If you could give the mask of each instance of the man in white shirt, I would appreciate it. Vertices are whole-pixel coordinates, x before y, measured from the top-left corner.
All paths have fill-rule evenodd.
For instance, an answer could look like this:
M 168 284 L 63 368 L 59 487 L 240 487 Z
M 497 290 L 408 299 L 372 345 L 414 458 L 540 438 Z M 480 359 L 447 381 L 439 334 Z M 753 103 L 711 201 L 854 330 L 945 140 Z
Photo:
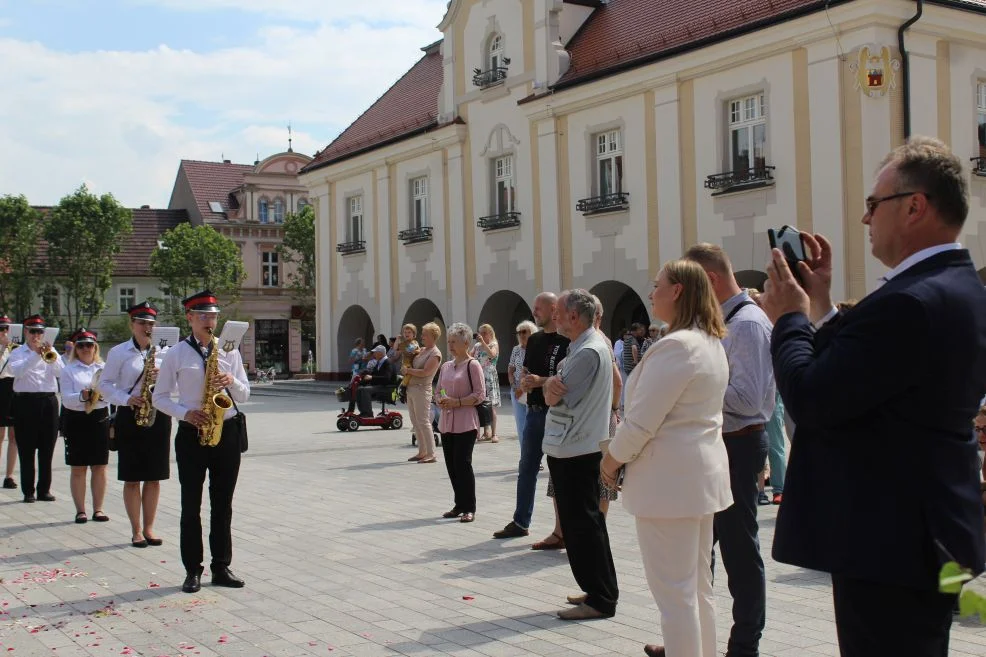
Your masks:
M 214 338 L 219 312 L 218 300 L 210 291 L 204 291 L 182 300 L 193 334 L 168 351 L 162 362 L 153 396 L 154 406 L 160 411 L 180 420 L 175 442 L 175 450 L 181 488 L 181 553 L 186 575 L 182 590 L 191 594 L 200 590 L 204 555 L 200 512 L 203 486 L 208 471 L 211 514 L 210 541 L 212 585 L 240 588 L 245 584 L 229 568 L 232 558 L 231 522 L 232 502 L 240 464 L 243 418 L 235 419 L 239 412 L 234 404 L 249 399 L 250 387 L 239 350 L 219 351 L 218 373 L 210 383 L 213 389 L 224 390 L 235 401 L 224 413 L 220 442 L 212 447 L 200 442 L 200 428 L 210 425 L 211 409 L 203 408 L 206 363 L 213 350 L 220 348 Z
M 58 377 L 64 365 L 62 358 L 57 355 L 49 362 L 42 355 L 52 351 L 52 346 L 44 342 L 45 320 L 39 315 L 34 315 L 24 320 L 23 324 L 26 335 L 26 343 L 11 353 L 8 367 L 14 376 L 13 390 L 15 394 L 14 416 L 21 473 L 21 488 L 25 504 L 37 501 L 54 501 L 55 497 L 50 493 L 52 459 L 57 438 L 59 406 L 56 394 L 58 390 Z M 35 452 L 38 456 L 37 480 L 35 483 Z
M 7 448 L 6 469 L 2 487 L 6 489 L 17 489 L 17 484 L 13 478 L 13 474 L 17 459 L 17 452 L 12 411 L 13 395 L 13 375 L 9 370 L 9 357 L 13 349 L 17 347 L 11 334 L 11 321 L 8 316 L 0 314 L 0 449 L 6 436 L 7 442 Z

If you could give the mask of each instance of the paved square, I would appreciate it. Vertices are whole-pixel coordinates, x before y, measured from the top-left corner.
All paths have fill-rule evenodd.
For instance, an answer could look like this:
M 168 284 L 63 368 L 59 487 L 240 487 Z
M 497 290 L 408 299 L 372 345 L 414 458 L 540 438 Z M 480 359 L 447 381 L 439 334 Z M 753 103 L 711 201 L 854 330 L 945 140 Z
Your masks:
M 248 581 L 245 590 L 217 589 L 206 583 L 201 592 L 190 596 L 179 591 L 184 574 L 178 553 L 179 487 L 174 463 L 171 480 L 163 483 L 158 528 L 164 547 L 132 549 L 112 455 L 107 510 L 112 522 L 74 525 L 66 465 L 56 466 L 53 489 L 57 502 L 22 505 L 19 491 L 0 490 L 0 654 L 62 657 L 92 655 L 293 657 L 303 655 L 642 655 L 642 643 L 660 641 L 657 611 L 644 580 L 632 519 L 615 503 L 608 520 L 622 595 L 614 619 L 572 624 L 554 618 L 566 594 L 576 592 L 564 552 L 531 552 L 529 543 L 550 533 L 552 510 L 544 494 L 547 472 L 541 477 L 532 538 L 496 541 L 490 535 L 511 519 L 519 449 L 509 411 L 501 422 L 502 443 L 476 445 L 478 512 L 473 525 L 438 519 L 452 504 L 444 464 L 420 465 L 405 461 L 412 453 L 408 430 L 339 433 L 334 424 L 338 403 L 324 395 L 281 395 L 276 387 L 259 391 L 243 409 L 249 414 L 251 450 L 244 457 L 234 503 L 234 572 Z M 828 576 L 768 562 L 768 623 L 761 646 L 763 656 L 837 655 Z M 952 629 L 952 655 L 986 655 L 986 627 L 960 620 Z M 731 619 L 724 576 L 716 580 L 720 645 L 723 651 Z M 768 558 L 776 507 L 761 507 L 761 539 Z M 56 465 L 63 462 L 61 440 L 56 451 Z

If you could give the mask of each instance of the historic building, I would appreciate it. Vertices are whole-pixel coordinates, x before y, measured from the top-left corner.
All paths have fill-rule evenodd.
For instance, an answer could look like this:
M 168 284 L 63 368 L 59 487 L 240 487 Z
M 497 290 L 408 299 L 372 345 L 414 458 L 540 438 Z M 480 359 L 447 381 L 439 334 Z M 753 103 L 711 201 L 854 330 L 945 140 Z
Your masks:
M 870 254 L 862 219 L 866 196 L 882 157 L 909 134 L 937 135 L 969 163 L 972 211 L 962 240 L 982 268 L 986 258 L 986 0 L 566 0 L 453 0 L 439 26 L 443 35 L 392 88 L 301 170 L 301 181 L 309 191 L 317 212 L 319 371 L 342 371 L 354 338 L 383 332 L 393 336 L 404 321 L 491 322 L 508 354 L 516 320 L 529 316 L 529 304 L 537 291 L 585 286 L 604 299 L 610 331 L 649 315 L 645 300 L 659 266 L 699 240 L 726 247 L 744 285 L 760 285 L 768 255 L 767 229 L 787 224 L 831 237 L 836 249 L 834 292 L 837 298 L 862 297 L 885 270 Z
M 227 160 L 217 162 L 181 160 L 168 208 L 186 211 L 192 223 L 209 225 L 236 243 L 242 255 L 246 275 L 239 302 L 233 307 L 223 308 L 226 316 L 251 322 L 241 347 L 249 371 L 272 367 L 280 374 L 299 373 L 307 362 L 309 350 L 315 350 L 310 337 L 305 340 L 301 330 L 301 311 L 286 284 L 293 269 L 289 263 L 281 262 L 277 249 L 283 239 L 283 224 L 286 213 L 300 211 L 308 202 L 309 195 L 298 179 L 298 171 L 311 161 L 310 157 L 289 150 L 250 165 L 235 164 Z

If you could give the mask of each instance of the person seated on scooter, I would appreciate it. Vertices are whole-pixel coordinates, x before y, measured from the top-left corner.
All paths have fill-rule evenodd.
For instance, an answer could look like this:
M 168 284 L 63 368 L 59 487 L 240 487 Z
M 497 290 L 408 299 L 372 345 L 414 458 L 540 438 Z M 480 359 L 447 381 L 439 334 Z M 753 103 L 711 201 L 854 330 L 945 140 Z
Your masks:
M 387 348 L 383 346 L 376 346 L 371 352 L 371 360 L 372 368 L 368 367 L 360 374 L 359 387 L 354 389 L 355 394 L 351 394 L 348 412 L 352 413 L 357 404 L 361 417 L 373 417 L 372 404 L 373 399 L 386 399 L 387 388 L 395 384 L 395 371 L 394 366 L 387 357 Z

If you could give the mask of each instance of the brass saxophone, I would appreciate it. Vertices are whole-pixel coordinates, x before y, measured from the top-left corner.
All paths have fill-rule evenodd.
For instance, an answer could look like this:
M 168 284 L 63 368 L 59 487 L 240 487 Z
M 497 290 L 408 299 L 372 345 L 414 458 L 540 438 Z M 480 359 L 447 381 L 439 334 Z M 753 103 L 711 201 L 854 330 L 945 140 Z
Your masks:
M 213 335 L 211 341 L 210 352 L 205 365 L 205 377 L 203 395 L 202 410 L 209 416 L 209 420 L 199 428 L 200 446 L 217 446 L 221 440 L 225 411 L 233 406 L 232 399 L 220 388 L 213 386 L 212 381 L 219 372 L 219 349 L 217 338 Z
M 135 424 L 139 427 L 148 427 L 154 424 L 156 417 L 156 410 L 153 406 L 152 401 L 152 394 L 155 386 L 151 383 L 151 377 L 155 363 L 156 347 L 152 343 L 145 358 L 142 376 L 143 380 L 140 396 L 144 404 L 134 411 Z

